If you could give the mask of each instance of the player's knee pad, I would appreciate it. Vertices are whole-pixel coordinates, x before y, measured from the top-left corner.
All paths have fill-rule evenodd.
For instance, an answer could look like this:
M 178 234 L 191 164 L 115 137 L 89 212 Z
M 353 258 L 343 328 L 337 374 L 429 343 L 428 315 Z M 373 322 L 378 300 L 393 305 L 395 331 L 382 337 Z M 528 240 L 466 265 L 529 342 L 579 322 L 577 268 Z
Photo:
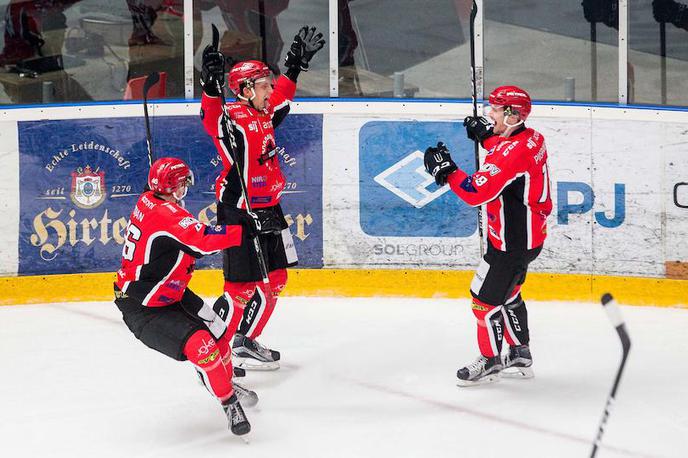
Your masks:
M 225 293 L 217 299 L 214 303 L 212 307 L 213 312 L 226 324 L 230 322 L 234 312 L 231 298 L 228 293 Z
M 209 369 L 221 363 L 221 353 L 214 339 L 207 330 L 198 330 L 189 337 L 184 347 L 184 353 L 188 360 L 195 365 L 203 369 Z
M 241 310 L 234 306 L 228 293 L 225 293 L 215 301 L 212 308 L 215 314 L 222 319 L 226 328 L 224 335 L 215 341 L 220 351 L 224 364 L 229 364 L 231 356 L 230 350 L 231 348 L 231 341 L 238 325 L 237 315 L 241 316 Z

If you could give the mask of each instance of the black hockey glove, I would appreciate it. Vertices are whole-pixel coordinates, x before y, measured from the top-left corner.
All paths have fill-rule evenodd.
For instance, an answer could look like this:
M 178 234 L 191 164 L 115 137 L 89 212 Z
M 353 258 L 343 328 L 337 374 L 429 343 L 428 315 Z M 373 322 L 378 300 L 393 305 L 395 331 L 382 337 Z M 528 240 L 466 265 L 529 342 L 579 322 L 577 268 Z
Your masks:
M 203 52 L 202 68 L 201 72 L 200 83 L 203 90 L 208 96 L 219 96 L 218 83 L 220 88 L 223 88 L 225 83 L 224 76 L 225 59 L 222 53 L 218 51 L 211 45 L 207 45 Z
M 316 52 L 323 48 L 326 42 L 322 33 L 316 31 L 315 27 L 303 26 L 295 36 L 285 59 L 285 65 L 288 70 L 292 70 L 303 71 L 309 70 L 309 63 Z
M 446 183 L 449 175 L 458 169 L 458 168 L 452 159 L 449 152 L 444 143 L 439 142 L 436 147 L 430 147 L 426 149 L 424 157 L 424 163 L 426 172 L 433 176 L 438 186 L 444 186 Z
M 243 212 L 239 212 L 239 221 L 241 225 L 244 229 L 249 238 L 253 238 L 257 237 L 260 232 L 261 234 L 261 224 L 258 216 L 254 213 Z
M 465 118 L 463 124 L 466 128 L 468 138 L 472 140 L 478 140 L 481 144 L 486 139 L 494 135 L 492 124 L 484 117 L 476 117 L 470 116 Z
M 276 210 L 277 207 L 266 207 L 268 208 L 253 209 L 260 223 L 260 234 L 274 234 L 281 233 L 282 229 L 287 229 L 288 225 L 283 216 L 282 213 Z

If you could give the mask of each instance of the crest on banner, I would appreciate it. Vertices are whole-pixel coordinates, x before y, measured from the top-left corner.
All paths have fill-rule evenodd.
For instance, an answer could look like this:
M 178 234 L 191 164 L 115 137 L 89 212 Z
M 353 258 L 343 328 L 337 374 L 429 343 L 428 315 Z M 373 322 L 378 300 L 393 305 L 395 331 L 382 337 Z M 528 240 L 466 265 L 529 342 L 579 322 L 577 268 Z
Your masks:
M 84 168 L 79 167 L 71 173 L 72 179 L 72 183 L 70 195 L 71 199 L 76 206 L 85 209 L 91 209 L 96 207 L 104 201 L 106 196 L 105 189 L 105 172 L 98 169 L 94 171 L 88 165 Z

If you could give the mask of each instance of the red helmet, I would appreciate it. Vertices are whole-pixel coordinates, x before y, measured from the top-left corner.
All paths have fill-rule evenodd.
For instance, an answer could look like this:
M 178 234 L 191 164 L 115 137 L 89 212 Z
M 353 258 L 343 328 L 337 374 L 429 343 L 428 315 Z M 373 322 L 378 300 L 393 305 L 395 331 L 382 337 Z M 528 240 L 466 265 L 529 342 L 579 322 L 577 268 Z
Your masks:
M 239 62 L 233 66 L 228 75 L 228 82 L 230 90 L 236 95 L 240 95 L 241 87 L 244 84 L 248 82 L 254 82 L 257 80 L 271 76 L 271 72 L 267 65 L 262 62 L 254 60 L 248 60 L 250 61 Z
M 516 86 L 499 86 L 489 94 L 489 101 L 490 105 L 502 107 L 510 107 L 519 114 L 521 119 L 525 121 L 530 114 L 532 105 L 530 97 L 526 91 Z
M 172 195 L 182 184 L 193 185 L 193 174 L 187 164 L 183 161 L 179 159 L 171 157 L 164 157 L 155 161 L 151 167 L 148 176 L 148 185 L 151 190 L 157 193 L 165 195 Z

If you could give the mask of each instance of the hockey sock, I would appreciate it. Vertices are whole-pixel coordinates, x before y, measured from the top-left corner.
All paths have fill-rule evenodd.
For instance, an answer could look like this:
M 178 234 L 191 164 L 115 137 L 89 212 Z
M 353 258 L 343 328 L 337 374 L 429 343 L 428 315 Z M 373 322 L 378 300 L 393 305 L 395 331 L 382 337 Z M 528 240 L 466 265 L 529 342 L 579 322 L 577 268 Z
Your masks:
M 234 393 L 231 381 L 232 376 L 230 371 L 229 375 L 222 361 L 221 352 L 213 338 L 208 331 L 202 330 L 198 330 L 191 335 L 184 346 L 184 354 L 190 362 L 196 366 L 201 371 L 205 384 L 220 401 L 223 402 L 230 398 Z
M 493 357 L 499 355 L 501 351 L 502 341 L 503 337 L 502 324 L 501 306 L 494 306 L 481 301 L 474 296 L 471 307 L 473 312 L 477 319 L 477 335 L 479 348 L 482 355 L 488 357 Z
M 232 373 L 231 352 L 231 342 L 233 338 L 233 334 L 226 332 L 222 337 L 216 341 L 216 345 L 220 351 L 221 358 L 224 365 L 228 373 Z
M 279 269 L 269 273 L 269 281 L 271 294 L 269 296 L 264 310 L 257 321 L 255 327 L 248 336 L 252 339 L 257 339 L 261 334 L 265 326 L 269 320 L 275 308 L 278 297 L 286 285 L 287 279 L 287 269 Z

